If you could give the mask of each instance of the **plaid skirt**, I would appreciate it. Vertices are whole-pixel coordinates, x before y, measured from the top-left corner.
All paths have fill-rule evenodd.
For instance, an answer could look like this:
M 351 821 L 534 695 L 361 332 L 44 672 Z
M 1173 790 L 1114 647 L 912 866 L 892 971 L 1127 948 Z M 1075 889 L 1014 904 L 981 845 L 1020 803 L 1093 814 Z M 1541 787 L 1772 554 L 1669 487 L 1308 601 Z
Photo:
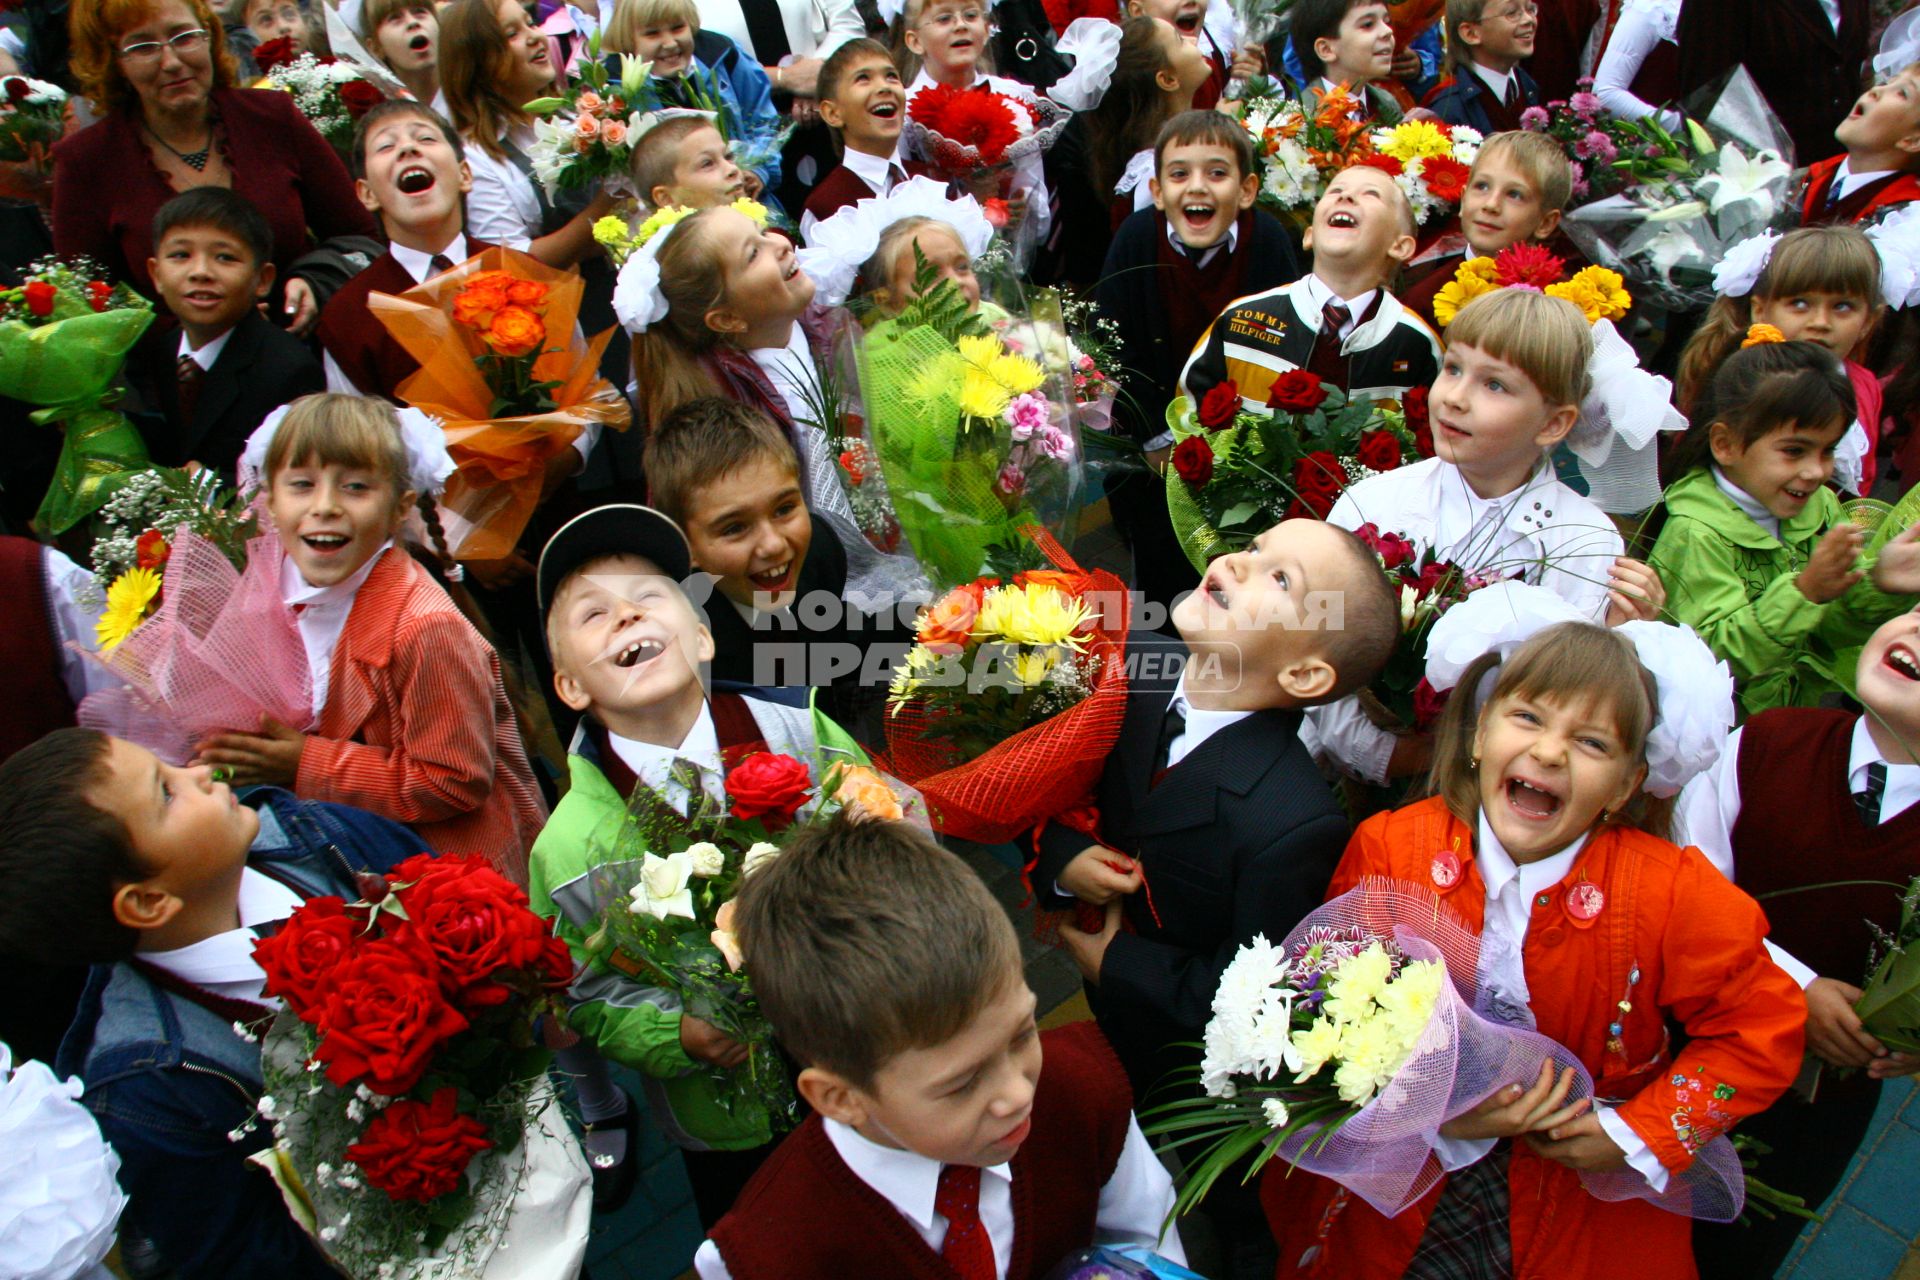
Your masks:
M 1486 1157 L 1472 1165 L 1450 1173 L 1403 1280 L 1510 1280 L 1513 1270 L 1510 1224 L 1509 1164 L 1512 1145 L 1502 1140 Z

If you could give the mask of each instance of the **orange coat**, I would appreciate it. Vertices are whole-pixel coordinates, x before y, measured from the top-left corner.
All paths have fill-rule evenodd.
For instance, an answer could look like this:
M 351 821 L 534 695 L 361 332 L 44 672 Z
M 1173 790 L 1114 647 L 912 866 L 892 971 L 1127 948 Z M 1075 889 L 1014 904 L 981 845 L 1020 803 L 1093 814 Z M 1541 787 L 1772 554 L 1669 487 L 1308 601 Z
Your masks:
M 1600 913 L 1583 929 L 1566 910 L 1564 888 L 1536 896 L 1522 955 L 1538 1030 L 1574 1051 L 1595 1079 L 1599 1097 L 1625 1099 L 1616 1109 L 1670 1172 L 1688 1167 L 1696 1149 L 1743 1117 L 1762 1111 L 1793 1082 L 1803 1053 L 1806 1006 L 1801 992 L 1762 949 L 1766 920 L 1757 904 L 1718 873 L 1700 854 L 1630 828 L 1606 826 L 1591 837 L 1565 882 L 1590 881 L 1606 895 Z M 1605 1203 L 1584 1192 L 1576 1172 L 1514 1142 L 1510 1167 L 1511 1221 L 1515 1280 L 1690 1279 L 1695 1276 L 1688 1220 L 1639 1200 Z M 1330 1182 L 1274 1162 L 1266 1170 L 1260 1194 L 1280 1245 L 1280 1276 L 1398 1277 L 1412 1258 L 1444 1183 L 1392 1220 Z M 1328 892 L 1332 898 L 1374 875 L 1431 887 L 1476 931 L 1483 925 L 1486 889 L 1473 858 L 1473 830 L 1433 799 L 1367 820 L 1354 834 Z M 1434 855 L 1451 849 L 1463 868 L 1449 889 L 1435 883 Z M 1670 1019 L 1689 1037 L 1676 1058 L 1666 1030 Z
M 457 609 L 450 597 L 409 554 L 396 548 L 387 552 L 357 592 L 331 663 L 328 698 L 302 754 L 294 790 L 304 797 L 359 807 L 412 826 L 437 853 L 482 853 L 517 884 L 526 885 L 528 852 L 547 815 L 525 754 L 496 653 Z

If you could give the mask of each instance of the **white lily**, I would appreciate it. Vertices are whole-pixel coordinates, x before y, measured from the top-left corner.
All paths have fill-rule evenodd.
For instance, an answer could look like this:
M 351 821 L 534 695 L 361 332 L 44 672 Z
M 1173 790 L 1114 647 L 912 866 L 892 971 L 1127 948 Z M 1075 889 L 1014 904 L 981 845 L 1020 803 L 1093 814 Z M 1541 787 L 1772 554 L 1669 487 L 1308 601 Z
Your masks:
M 632 900 L 630 909 L 636 914 L 648 914 L 663 920 L 671 916 L 693 919 L 697 918 L 689 885 L 693 872 L 693 859 L 686 851 L 680 851 L 663 858 L 651 853 L 646 854 L 642 864 L 640 880 L 629 893 Z
M 1764 203 L 1763 208 L 1770 208 L 1773 201 L 1772 187 L 1790 177 L 1792 170 L 1773 151 L 1761 150 L 1749 159 L 1735 144 L 1729 142 L 1721 147 L 1717 170 L 1702 177 L 1698 184 L 1699 189 L 1710 196 L 1710 209 L 1717 215 L 1733 204 L 1750 200 Z
M 650 74 L 651 62 L 623 54 L 620 59 L 621 67 L 621 87 L 626 100 L 631 103 L 638 99 L 645 88 L 646 82 Z

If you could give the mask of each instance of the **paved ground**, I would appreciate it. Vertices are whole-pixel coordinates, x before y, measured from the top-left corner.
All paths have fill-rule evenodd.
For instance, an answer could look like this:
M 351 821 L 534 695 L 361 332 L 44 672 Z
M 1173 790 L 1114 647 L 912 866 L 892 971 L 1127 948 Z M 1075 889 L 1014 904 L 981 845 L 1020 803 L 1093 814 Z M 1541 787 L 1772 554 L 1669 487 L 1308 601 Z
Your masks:
M 1889 1084 L 1867 1139 L 1837 1193 L 1825 1208 L 1826 1223 L 1808 1225 L 1794 1254 L 1778 1275 L 1781 1280 L 1920 1280 L 1920 1092 L 1910 1079 Z

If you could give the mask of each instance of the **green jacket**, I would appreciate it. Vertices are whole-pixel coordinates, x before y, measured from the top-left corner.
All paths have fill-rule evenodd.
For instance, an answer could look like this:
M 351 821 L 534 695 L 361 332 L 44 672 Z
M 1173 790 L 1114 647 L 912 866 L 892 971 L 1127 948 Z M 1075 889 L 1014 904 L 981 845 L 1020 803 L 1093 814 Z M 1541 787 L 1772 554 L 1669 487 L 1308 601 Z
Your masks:
M 588 959 L 584 945 L 606 904 L 591 901 L 590 873 L 609 858 L 628 807 L 601 769 L 595 744 L 583 725 L 570 750 L 570 789 L 557 806 L 531 850 L 529 894 L 533 910 L 556 923 L 556 934 L 568 942 L 578 973 L 571 991 L 573 1027 L 607 1058 L 642 1072 L 654 1119 L 676 1144 L 694 1150 L 746 1150 L 772 1140 L 769 1116 L 756 1104 L 741 1100 L 730 1112 L 722 1107 L 708 1067 L 691 1059 L 680 1046 L 680 1002 L 674 994 L 645 986 Z M 823 767 L 840 758 L 863 765 L 868 758 L 846 733 L 813 706 L 811 690 L 757 691 L 743 695 L 769 747 Z
M 1843 596 L 1823 606 L 1806 599 L 1795 582 L 1822 535 L 1849 517 L 1832 491 L 1822 488 L 1799 515 L 1782 523 L 1778 539 L 1766 532 L 1721 491 L 1709 469 L 1699 468 L 1678 479 L 1665 493 L 1667 520 L 1649 557 L 1668 591 L 1668 616 L 1693 627 L 1718 657 L 1727 661 L 1738 683 L 1743 714 L 1788 705 L 1814 705 L 1824 693 L 1851 690 L 1858 648 L 1877 625 L 1912 606 L 1912 597 L 1888 595 L 1875 587 L 1870 572 Z M 1883 542 L 1914 519 L 1914 495 L 1910 494 L 1871 538 L 1862 566 L 1871 567 Z

